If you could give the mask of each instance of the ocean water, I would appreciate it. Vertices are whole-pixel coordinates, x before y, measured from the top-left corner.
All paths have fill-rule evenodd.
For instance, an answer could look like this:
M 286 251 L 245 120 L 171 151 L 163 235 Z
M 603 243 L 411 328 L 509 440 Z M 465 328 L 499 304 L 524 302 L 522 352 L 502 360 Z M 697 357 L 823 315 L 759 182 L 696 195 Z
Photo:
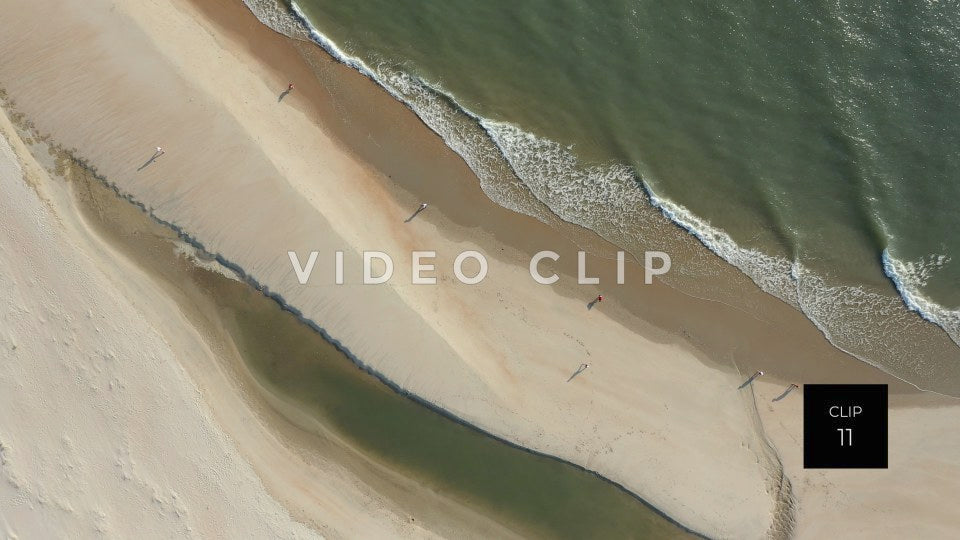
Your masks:
M 960 11 L 950 2 L 762 2 L 527 0 L 416 2 L 408 0 L 293 0 L 289 5 L 325 49 L 363 71 L 408 105 L 476 170 L 486 193 L 499 204 L 537 216 L 544 206 L 557 217 L 589 228 L 633 253 L 652 248 L 671 250 L 694 237 L 769 292 L 803 311 L 835 345 L 918 386 L 952 394 L 960 393 L 960 80 Z M 684 261 L 672 284 L 710 295 L 712 264 L 701 257 Z

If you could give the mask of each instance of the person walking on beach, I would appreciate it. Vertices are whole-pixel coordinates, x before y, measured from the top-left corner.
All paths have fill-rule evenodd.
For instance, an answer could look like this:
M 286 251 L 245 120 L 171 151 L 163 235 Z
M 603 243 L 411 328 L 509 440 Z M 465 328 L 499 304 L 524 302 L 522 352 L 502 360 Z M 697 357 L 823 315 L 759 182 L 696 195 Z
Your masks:
M 739 387 L 738 389 L 742 389 L 750 384 L 756 379 L 764 374 L 763 370 L 758 370 Z
M 428 205 L 424 202 L 425 203 L 421 203 L 417 210 L 408 218 L 404 221 L 407 222 L 407 223 L 411 221 L 420 213 L 426 209 Z
M 157 159 L 165 153 L 162 147 L 157 146 L 154 154 L 144 163 L 137 169 L 138 172 L 143 170 L 150 165 Z
M 281 93 L 278 98 L 278 102 L 280 102 L 289 94 L 295 89 L 293 82 L 289 83 L 287 88 L 282 92 Z
M 595 301 L 598 303 L 603 301 L 603 295 L 598 295 L 598 296 Z
M 799 386 L 795 384 L 790 384 L 785 390 L 782 394 L 772 400 L 774 402 L 780 401 L 784 398 L 794 390 L 799 388 Z
M 760 370 L 758 370 L 751 376 L 750 380 L 751 382 L 757 378 L 764 375 L 764 371 Z
M 590 365 L 590 364 L 585 363 L 581 363 L 577 370 L 568 378 L 567 382 L 569 382 L 582 373 L 591 366 Z

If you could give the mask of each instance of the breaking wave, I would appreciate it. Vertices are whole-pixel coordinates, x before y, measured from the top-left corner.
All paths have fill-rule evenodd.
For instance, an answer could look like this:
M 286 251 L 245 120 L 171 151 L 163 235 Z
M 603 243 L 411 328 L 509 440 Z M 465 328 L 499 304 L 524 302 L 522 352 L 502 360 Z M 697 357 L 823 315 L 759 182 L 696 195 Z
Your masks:
M 960 344 L 960 310 L 951 310 L 928 298 L 924 297 L 920 291 L 926 285 L 933 273 L 949 263 L 951 259 L 944 255 L 934 255 L 912 262 L 903 262 L 893 257 L 888 250 L 884 250 L 882 254 L 884 272 L 894 284 L 901 297 L 908 308 L 916 312 L 925 319 L 943 328 L 955 343 Z

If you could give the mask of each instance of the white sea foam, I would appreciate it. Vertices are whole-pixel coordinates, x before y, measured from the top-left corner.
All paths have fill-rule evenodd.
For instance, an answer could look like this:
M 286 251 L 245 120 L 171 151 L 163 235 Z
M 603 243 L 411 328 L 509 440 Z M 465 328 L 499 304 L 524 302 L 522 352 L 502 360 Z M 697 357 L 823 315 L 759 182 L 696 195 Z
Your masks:
M 743 271 L 762 289 L 800 309 L 834 346 L 863 361 L 924 389 L 941 389 L 944 364 L 939 350 L 919 350 L 916 344 L 922 341 L 936 342 L 937 330 L 912 316 L 897 297 L 858 286 L 832 283 L 823 276 L 811 271 L 801 263 L 739 246 L 727 233 L 711 225 L 677 203 L 659 198 L 650 192 L 651 203 L 662 210 L 667 217 L 693 234 L 712 251 Z M 932 267 L 928 265 L 917 269 L 917 275 L 928 279 Z M 938 320 L 929 319 L 947 330 L 956 343 L 956 318 L 953 332 Z M 942 258 L 935 261 L 941 265 L 945 262 Z
M 888 250 L 884 250 L 882 256 L 884 271 L 894 284 L 907 307 L 916 312 L 925 319 L 936 324 L 945 330 L 954 342 L 960 345 L 960 310 L 951 310 L 924 296 L 920 291 L 926 285 L 933 274 L 951 261 L 950 257 L 943 255 L 933 255 L 911 262 L 900 261 L 892 256 Z
M 800 307 L 797 295 L 797 288 L 793 271 L 793 263 L 785 258 L 768 255 L 760 251 L 739 246 L 729 234 L 695 215 L 683 206 L 667 199 L 660 198 L 648 188 L 651 203 L 662 211 L 665 216 L 697 237 L 705 246 L 728 262 L 739 268 L 764 291 L 780 298 L 795 307 Z
M 497 153 L 505 157 L 514 172 L 537 198 L 555 214 L 566 221 L 594 230 L 615 244 L 628 247 L 641 240 L 652 218 L 645 192 L 639 187 L 639 180 L 631 168 L 618 164 L 583 166 L 570 150 L 557 143 L 531 134 L 512 124 L 481 118 L 479 122 L 495 145 Z
M 822 276 L 797 263 L 793 267 L 793 275 L 796 282 L 798 300 L 802 311 L 836 347 L 856 357 L 920 388 L 939 391 L 956 391 L 950 387 L 956 382 L 945 377 L 944 373 L 956 373 L 944 362 L 943 349 L 934 346 L 918 347 L 919 343 L 950 343 L 942 338 L 942 332 L 910 312 L 896 296 L 869 290 L 864 287 L 830 283 Z
M 569 150 L 556 143 L 525 132 L 516 126 L 482 118 L 460 104 L 436 82 L 432 84 L 383 62 L 372 65 L 344 51 L 312 25 L 295 0 L 290 4 L 294 14 L 311 39 L 339 61 L 356 69 L 382 87 L 394 97 L 411 108 L 423 122 L 441 137 L 449 147 L 462 157 L 480 180 L 481 187 L 490 199 L 508 209 L 535 217 L 549 224 L 558 218 L 592 229 L 617 245 L 633 245 L 643 234 L 651 220 L 648 201 L 630 167 L 616 164 L 583 168 Z M 275 0 L 244 0 L 260 20 L 277 30 L 284 32 Z
M 305 28 L 303 24 L 290 16 L 279 4 L 279 0 L 243 0 L 246 5 L 263 24 L 277 32 L 292 37 L 298 37 L 303 38 L 307 37 Z
M 381 62 L 377 68 L 377 80 L 395 96 L 410 107 L 424 123 L 440 136 L 450 148 L 460 155 L 480 180 L 481 187 L 487 196 L 496 203 L 511 210 L 535 217 L 547 223 L 551 222 L 552 216 L 544 212 L 539 202 L 530 193 L 529 187 L 517 177 L 503 156 L 480 126 L 477 119 L 440 89 L 438 85 L 432 85 Z
M 479 126 L 476 118 L 437 85 L 431 85 L 383 62 L 371 65 L 345 51 L 314 27 L 296 2 L 291 2 L 291 8 L 296 18 L 297 31 L 292 33 L 287 30 L 291 16 L 278 10 L 277 0 L 244 0 L 261 21 L 279 32 L 296 36 L 305 34 L 337 60 L 352 67 L 378 84 L 399 101 L 409 106 L 427 126 L 441 137 L 450 148 L 460 155 L 479 178 L 483 190 L 490 199 L 508 209 L 534 217 L 551 224 L 553 216 L 545 213 L 524 184 L 516 178 L 499 152 Z

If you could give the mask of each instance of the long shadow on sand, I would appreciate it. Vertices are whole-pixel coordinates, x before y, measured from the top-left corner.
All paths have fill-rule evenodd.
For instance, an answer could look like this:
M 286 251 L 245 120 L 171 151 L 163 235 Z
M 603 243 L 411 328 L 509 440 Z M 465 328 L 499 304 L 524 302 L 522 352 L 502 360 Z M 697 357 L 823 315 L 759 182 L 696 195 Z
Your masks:
M 150 158 L 137 169 L 138 173 L 144 169 L 150 165 L 163 154 L 155 154 Z

